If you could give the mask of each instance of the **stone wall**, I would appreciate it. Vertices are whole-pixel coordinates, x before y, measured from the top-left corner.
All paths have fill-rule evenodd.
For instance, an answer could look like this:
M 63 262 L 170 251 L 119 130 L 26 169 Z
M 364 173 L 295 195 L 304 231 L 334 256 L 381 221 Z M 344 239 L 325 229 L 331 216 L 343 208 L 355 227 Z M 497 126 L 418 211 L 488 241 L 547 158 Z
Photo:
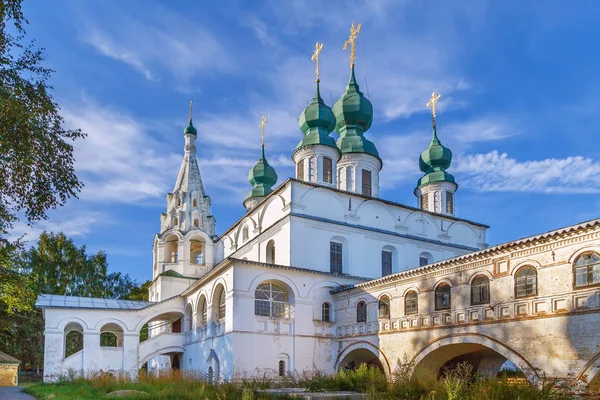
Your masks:
M 18 364 L 0 364 L 0 386 L 16 386 L 18 383 Z

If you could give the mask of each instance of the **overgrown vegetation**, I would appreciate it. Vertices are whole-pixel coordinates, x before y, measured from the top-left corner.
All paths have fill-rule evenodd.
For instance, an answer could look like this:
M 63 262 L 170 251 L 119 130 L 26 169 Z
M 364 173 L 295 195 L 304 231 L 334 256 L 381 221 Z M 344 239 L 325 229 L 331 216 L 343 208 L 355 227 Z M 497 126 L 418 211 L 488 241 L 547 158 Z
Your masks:
M 261 392 L 265 389 L 279 387 L 302 387 L 314 392 L 324 392 L 347 391 L 365 393 L 369 399 L 434 400 L 564 400 L 575 398 L 553 388 L 553 382 L 546 382 L 540 387 L 531 386 L 524 377 L 511 374 L 503 374 L 499 377 L 476 378 L 469 364 L 460 364 L 453 370 L 443 371 L 442 375 L 420 372 L 418 377 L 412 377 L 407 368 L 397 368 L 390 383 L 378 368 L 363 365 L 352 371 L 344 371 L 331 375 L 318 374 L 297 379 L 289 377 L 282 380 L 274 380 L 265 376 L 261 378 L 243 379 L 238 383 L 210 384 L 204 377 L 177 371 L 151 376 L 141 375 L 136 382 L 124 376 L 115 376 L 107 373 L 94 375 L 89 379 L 66 377 L 56 384 L 44 384 L 28 387 L 26 392 L 40 399 L 99 399 L 111 392 L 118 390 L 136 390 L 148 393 L 148 395 L 133 394 L 127 397 L 131 399 L 231 399 L 254 400 L 275 398 Z

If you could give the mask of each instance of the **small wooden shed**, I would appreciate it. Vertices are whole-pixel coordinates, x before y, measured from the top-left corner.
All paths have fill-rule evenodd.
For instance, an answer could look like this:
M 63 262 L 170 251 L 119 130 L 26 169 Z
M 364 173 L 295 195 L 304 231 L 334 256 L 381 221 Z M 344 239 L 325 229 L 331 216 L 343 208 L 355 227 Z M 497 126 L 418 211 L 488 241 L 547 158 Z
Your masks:
M 18 373 L 20 361 L 19 360 L 0 351 L 0 386 L 18 386 Z

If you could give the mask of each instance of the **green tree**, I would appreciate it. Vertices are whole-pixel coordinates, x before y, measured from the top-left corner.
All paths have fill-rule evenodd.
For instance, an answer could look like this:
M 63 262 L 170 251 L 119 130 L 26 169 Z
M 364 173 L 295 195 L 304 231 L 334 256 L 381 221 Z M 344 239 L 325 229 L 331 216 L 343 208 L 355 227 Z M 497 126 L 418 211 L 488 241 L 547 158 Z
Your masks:
M 11 304 L 11 310 L 27 307 L 26 299 L 30 293 L 25 293 L 21 296 L 11 291 L 18 287 L 28 287 L 20 281 L 25 277 L 12 268 L 15 254 L 22 246 L 21 239 L 10 238 L 10 232 L 19 215 L 23 214 L 29 223 L 46 218 L 47 211 L 64 205 L 70 197 L 76 197 L 82 186 L 74 171 L 73 142 L 86 136 L 79 130 L 64 129 L 64 121 L 59 113 L 60 109 L 50 93 L 52 88 L 48 82 L 53 71 L 43 66 L 45 56 L 42 49 L 36 48 L 34 42 L 25 42 L 25 27 L 28 23 L 21 10 L 22 0 L 0 0 L 0 283 L 0 300 Z
M 87 254 L 85 245 L 79 247 L 62 233 L 57 234 L 44 232 L 40 236 L 37 244 L 28 250 L 23 250 L 14 260 L 15 268 L 25 278 L 21 280 L 26 283 L 29 295 L 24 301 L 27 310 L 9 310 L 9 304 L 0 300 L 0 349 L 22 360 L 24 369 L 35 369 L 43 366 L 43 339 L 44 323 L 41 310 L 33 308 L 39 294 L 63 294 L 75 296 L 125 299 L 131 296 L 136 299 L 144 293 L 130 277 L 119 272 L 107 273 L 107 261 L 105 253 Z M 70 342 L 67 351 L 76 351 L 80 345 L 81 337 L 74 333 L 74 339 Z M 17 286 L 14 291 L 19 291 Z M 145 292 L 147 297 L 147 285 Z

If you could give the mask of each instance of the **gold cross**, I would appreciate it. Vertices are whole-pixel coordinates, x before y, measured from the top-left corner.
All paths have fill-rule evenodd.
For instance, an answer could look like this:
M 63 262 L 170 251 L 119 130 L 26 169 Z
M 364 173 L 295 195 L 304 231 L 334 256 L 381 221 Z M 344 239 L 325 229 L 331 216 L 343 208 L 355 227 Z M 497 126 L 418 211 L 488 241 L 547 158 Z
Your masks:
M 323 48 L 323 44 L 318 42 L 317 42 L 315 46 L 315 49 L 313 54 L 311 58 L 311 61 L 315 61 L 316 65 L 316 82 L 320 82 L 319 75 L 319 55 Z
M 261 129 L 262 134 L 261 135 L 261 146 L 264 147 L 264 128 L 266 124 L 267 120 L 268 119 L 264 116 L 262 116 L 261 123 L 259 126 Z
M 190 100 L 189 109 L 190 109 L 189 114 L 189 118 L 191 122 L 192 119 L 192 112 L 193 104 L 193 100 Z
M 430 107 L 432 110 L 432 122 L 435 127 L 436 121 L 436 115 L 437 117 L 436 110 L 436 105 L 438 102 L 441 96 L 441 94 L 433 92 L 429 101 L 426 105 L 426 107 Z
M 359 24 L 355 26 L 355 24 L 353 23 L 350 30 L 350 34 L 349 39 L 344 43 L 343 50 L 347 50 L 349 44 L 351 46 L 350 53 L 350 64 L 352 68 L 355 64 L 355 42 L 361 29 L 362 25 L 363 24 Z

